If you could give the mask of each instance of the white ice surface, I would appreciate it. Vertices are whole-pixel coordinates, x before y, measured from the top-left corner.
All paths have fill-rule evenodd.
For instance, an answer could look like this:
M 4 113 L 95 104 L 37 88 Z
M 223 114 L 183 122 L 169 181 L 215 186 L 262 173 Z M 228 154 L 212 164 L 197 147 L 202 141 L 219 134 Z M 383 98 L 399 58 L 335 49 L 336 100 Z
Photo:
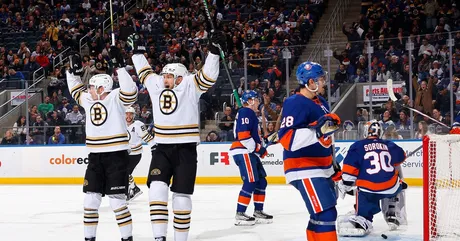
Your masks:
M 251 227 L 235 227 L 233 223 L 237 197 L 241 186 L 231 185 L 198 185 L 193 196 L 192 222 L 189 240 L 204 241 L 305 241 L 305 228 L 308 221 L 308 213 L 299 193 L 293 187 L 286 185 L 269 185 L 266 192 L 265 212 L 274 215 L 274 220 L 273 224 L 258 225 Z M 81 186 L 26 186 L 17 185 L 13 186 L 0 186 L 0 241 L 83 241 L 83 195 Z M 409 225 L 405 231 L 390 232 L 380 213 L 374 218 L 374 232 L 366 238 L 340 238 L 341 241 L 356 240 L 384 240 L 381 236 L 382 232 L 388 236 L 388 240 L 422 240 L 423 231 L 422 188 L 409 188 L 406 194 L 408 219 Z M 133 217 L 134 241 L 153 241 L 149 216 L 148 191 L 146 186 L 140 185 L 144 193 L 129 205 Z M 97 241 L 120 241 L 120 236 L 113 212 L 109 206 L 108 199 L 104 198 L 99 213 L 99 223 L 97 235 Z M 338 214 L 344 214 L 353 209 L 354 198 L 349 196 L 344 200 L 338 199 Z M 168 241 L 172 241 L 174 233 L 170 222 Z M 248 213 L 252 214 L 253 206 L 248 207 Z M 170 221 L 172 215 L 170 206 Z

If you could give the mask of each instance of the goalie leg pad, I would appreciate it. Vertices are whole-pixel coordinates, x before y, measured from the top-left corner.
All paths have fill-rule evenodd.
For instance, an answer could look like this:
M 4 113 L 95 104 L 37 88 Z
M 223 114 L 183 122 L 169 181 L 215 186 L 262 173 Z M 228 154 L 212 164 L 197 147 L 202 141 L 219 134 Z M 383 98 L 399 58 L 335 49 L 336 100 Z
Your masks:
M 395 230 L 401 225 L 408 225 L 407 218 L 406 208 L 405 201 L 405 190 L 402 190 L 396 194 L 396 196 L 388 198 L 381 199 L 382 213 L 385 220 L 389 226 L 391 230 Z

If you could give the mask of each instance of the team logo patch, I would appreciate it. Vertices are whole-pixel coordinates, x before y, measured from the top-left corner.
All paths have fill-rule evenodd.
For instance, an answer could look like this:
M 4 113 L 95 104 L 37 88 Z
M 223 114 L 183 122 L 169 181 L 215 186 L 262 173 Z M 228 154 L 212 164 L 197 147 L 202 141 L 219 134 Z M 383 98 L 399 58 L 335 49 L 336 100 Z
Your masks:
M 93 125 L 97 126 L 101 126 L 102 125 L 106 122 L 108 114 L 105 106 L 99 102 L 97 102 L 91 106 L 90 111 L 90 119 Z
M 166 89 L 162 91 L 159 97 L 159 104 L 160 110 L 163 114 L 168 115 L 172 114 L 177 108 L 178 104 L 178 100 L 176 95 L 174 91 L 169 89 Z
M 152 170 L 150 174 L 150 175 L 155 176 L 156 175 L 160 175 L 161 173 L 162 172 L 158 169 L 156 168 Z
M 84 186 L 88 186 L 88 180 L 85 179 L 83 185 Z

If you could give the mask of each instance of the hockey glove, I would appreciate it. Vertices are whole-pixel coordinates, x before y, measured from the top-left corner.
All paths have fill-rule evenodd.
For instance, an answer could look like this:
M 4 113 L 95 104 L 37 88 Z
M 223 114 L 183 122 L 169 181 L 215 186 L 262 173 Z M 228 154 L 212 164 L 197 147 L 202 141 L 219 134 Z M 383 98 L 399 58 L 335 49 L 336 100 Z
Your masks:
M 145 45 L 144 47 L 142 43 L 141 45 L 140 37 L 135 32 L 128 37 L 127 43 L 131 48 L 132 49 L 134 54 L 143 54 L 146 50 Z
M 336 114 L 332 113 L 329 114 L 326 114 L 322 116 L 316 121 L 310 124 L 309 126 L 310 128 L 314 128 L 316 131 L 316 135 L 321 145 L 322 145 L 327 148 L 329 148 L 332 144 L 332 138 L 329 137 L 335 132 L 338 131 L 340 123 L 341 123 L 340 119 Z
M 333 162 L 334 173 L 332 177 L 331 177 L 334 182 L 340 182 L 338 181 L 342 180 L 342 173 L 341 166 L 337 163 L 334 161 Z
M 121 52 L 120 49 L 115 46 L 111 46 L 109 54 L 113 67 L 114 68 L 121 68 L 125 66 L 125 61 Z
M 83 68 L 81 56 L 79 53 L 75 52 L 72 52 L 68 55 L 69 59 L 69 63 L 70 67 L 69 72 L 75 75 L 76 76 L 82 76 L 84 71 Z
M 216 55 L 220 55 L 220 54 L 219 45 L 223 52 L 225 53 L 227 49 L 227 38 L 224 32 L 220 31 L 212 30 L 211 33 L 209 40 L 208 48 L 211 53 Z
M 266 149 L 267 148 L 265 148 L 260 144 L 256 144 L 256 150 L 255 148 L 254 153 L 258 154 L 260 157 L 260 158 L 264 159 L 263 158 L 268 155 L 268 153 Z
M 343 199 L 344 199 L 346 194 L 350 192 L 355 188 L 352 184 L 353 183 L 345 182 L 342 180 L 337 183 L 337 187 L 339 194 L 340 198 Z

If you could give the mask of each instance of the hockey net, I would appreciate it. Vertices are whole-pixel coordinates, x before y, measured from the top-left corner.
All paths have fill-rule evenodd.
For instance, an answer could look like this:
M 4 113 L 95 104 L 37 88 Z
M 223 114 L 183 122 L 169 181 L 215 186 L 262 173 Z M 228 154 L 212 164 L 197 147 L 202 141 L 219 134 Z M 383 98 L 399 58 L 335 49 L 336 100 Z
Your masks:
M 424 241 L 456 241 L 460 240 L 460 135 L 430 135 L 423 138 L 423 177 L 424 199 Z

